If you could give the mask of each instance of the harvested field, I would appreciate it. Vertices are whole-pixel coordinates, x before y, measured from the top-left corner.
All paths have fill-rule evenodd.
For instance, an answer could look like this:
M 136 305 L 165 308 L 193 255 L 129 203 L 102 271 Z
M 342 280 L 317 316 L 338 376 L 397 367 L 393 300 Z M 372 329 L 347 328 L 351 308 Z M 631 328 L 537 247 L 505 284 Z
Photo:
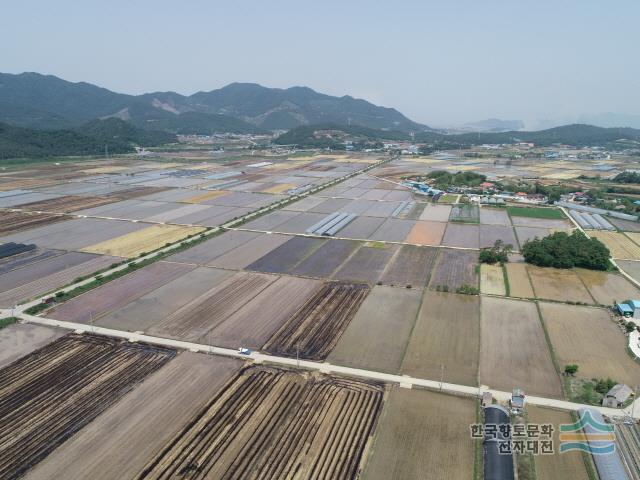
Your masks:
M 219 479 L 257 478 L 262 479 L 307 478 L 356 479 L 367 440 L 374 428 L 383 400 L 383 387 L 373 383 L 260 367 L 247 368 L 226 386 L 225 390 L 211 400 L 185 427 L 145 468 L 136 478 L 141 479 L 175 478 L 187 471 L 192 479 L 214 478 Z
M 393 212 L 400 204 L 400 202 L 386 202 L 378 201 L 368 208 L 362 215 L 366 216 L 379 217 L 389 217 Z M 378 190 L 383 193 L 383 196 L 387 192 Z M 348 207 L 346 207 L 342 210 L 348 210 Z
M 480 338 L 480 323 L 479 316 L 480 298 L 476 296 L 425 291 L 422 301 L 422 305 L 406 350 L 401 372 L 414 377 L 438 380 L 442 374 L 442 366 L 444 366 L 444 382 L 468 385 L 477 385 Z
M 397 245 L 381 244 L 372 244 L 366 243 L 358 251 L 346 261 L 343 265 L 333 276 L 334 279 L 346 281 L 365 282 L 372 284 L 376 282 L 384 272 L 387 265 L 399 247 Z
M 481 224 L 494 225 L 511 226 L 511 221 L 507 212 L 505 208 L 493 208 L 482 206 L 480 209 L 479 219 Z
M 0 275 L 4 274 L 13 270 L 29 266 L 30 265 L 39 262 L 64 254 L 66 252 L 59 250 L 53 250 L 37 248 L 21 254 L 0 259 Z
M 631 359 L 626 351 L 627 339 L 610 317 L 609 313 L 604 309 L 541 302 L 540 307 L 543 319 L 560 366 L 571 364 L 579 364 L 579 376 L 587 378 L 612 378 L 618 382 L 630 385 L 640 385 L 640 366 Z
M 591 294 L 598 304 L 611 306 L 616 301 L 620 301 L 630 299 L 637 299 L 640 295 L 640 290 L 625 278 L 621 275 L 599 271 L 588 270 L 584 269 L 576 269 L 576 272 Z
M 407 235 L 411 232 L 413 227 L 416 222 L 414 221 L 396 218 L 388 218 L 369 238 L 373 240 L 390 241 L 400 242 L 404 240 Z
M 535 303 L 533 302 L 493 297 L 481 297 L 481 340 L 479 376 L 481 384 L 503 391 L 511 391 L 517 387 L 532 395 L 546 396 L 559 399 L 562 395 L 560 380 L 553 364 Z
M 307 212 L 303 212 L 279 225 L 278 226 L 277 230 L 281 232 L 294 233 L 304 233 L 309 228 L 325 218 L 326 214 Z
M 556 452 L 552 455 L 539 455 L 535 456 L 536 475 L 538 480 L 553 480 L 558 479 L 585 480 L 589 479 L 581 452 L 575 451 L 559 453 L 556 446 Z M 560 445 L 559 435 L 560 425 L 573 423 L 573 419 L 569 413 L 528 405 L 526 409 L 529 423 L 538 424 L 552 424 L 554 428 L 553 440 L 555 446 Z
M 430 288 L 435 288 L 438 286 L 447 286 L 449 291 L 453 291 L 465 284 L 476 287 L 478 284 L 478 276 L 476 272 L 476 266 L 478 263 L 478 253 L 474 251 L 470 251 L 443 249 L 440 254 L 429 284 Z
M 342 238 L 349 238 L 367 240 L 380 226 L 384 222 L 384 218 L 374 217 L 367 217 L 359 216 L 338 232 L 338 236 Z
M 149 329 L 149 334 L 192 341 L 205 341 L 207 333 L 220 324 L 277 279 L 277 276 L 240 272 L 225 280 L 177 310 L 160 322 Z
M 297 211 L 301 212 L 305 212 L 313 208 L 327 200 L 320 197 L 311 196 L 307 196 L 300 200 L 288 205 L 282 208 L 284 210 Z
M 425 204 L 424 209 L 420 215 L 420 220 L 442 222 L 447 222 L 450 216 L 452 207 L 449 205 L 441 205 Z
M 70 283 L 77 278 L 102 269 L 107 267 L 119 259 L 108 256 L 101 256 L 92 258 L 68 268 L 65 268 L 45 276 L 43 276 L 0 293 L 0 306 L 9 307 L 26 300 L 34 298 L 66 285 Z M 4 277 L 10 277 L 14 274 L 20 273 L 27 268 L 10 272 Z M 52 260 L 67 256 L 65 255 L 56 257 Z M 34 264 L 35 268 L 40 264 Z
M 473 477 L 474 445 L 469 433 L 469 425 L 475 422 L 475 402 L 471 399 L 440 394 L 424 390 L 395 388 L 391 391 L 385 405 L 362 479 L 367 480 L 403 480 L 434 479 L 467 480 Z
M 232 276 L 234 272 L 206 267 L 199 267 L 173 280 L 129 303 L 121 308 L 101 317 L 95 324 L 102 326 L 128 331 L 145 331 L 193 300 L 208 291 L 216 285 Z
M 496 295 L 506 295 L 506 291 L 502 266 L 498 264 L 498 265 L 481 264 L 480 273 L 480 289 L 482 293 Z
M 51 318 L 73 322 L 88 323 L 93 320 L 97 320 L 113 311 L 121 308 L 133 301 L 194 269 L 194 266 L 176 263 L 169 263 L 160 261 L 109 282 L 98 288 L 91 290 L 60 305 L 46 315 Z
M 384 272 L 380 280 L 383 284 L 403 286 L 410 285 L 414 287 L 424 287 L 428 282 L 434 265 L 435 265 L 438 253 L 438 248 L 423 247 L 419 247 L 412 245 L 402 245 Z
M 595 302 L 574 270 L 569 270 L 550 268 L 545 268 L 529 265 L 527 267 L 534 291 L 537 298 L 564 301 L 581 302 L 589 304 L 593 304 Z
M 417 221 L 403 242 L 419 245 L 426 245 L 437 246 L 441 244 L 442 240 L 447 224 L 438 222 L 428 221 Z
M 29 323 L 24 324 L 16 323 L 0 329 L 0 368 L 1 368 L 30 353 L 65 335 L 68 331 L 66 330 Z
M 136 232 L 129 233 L 106 241 L 83 248 L 82 251 L 117 256 L 131 258 L 137 257 L 142 253 L 152 251 L 162 247 L 167 243 L 173 243 L 187 237 L 204 231 L 206 229 L 199 227 L 184 227 L 172 225 L 154 225 Z
M 236 248 L 225 253 L 208 262 L 208 265 L 224 268 L 239 269 L 243 269 L 255 262 L 295 237 L 286 235 L 268 234 L 260 234 L 260 236 L 242 244 Z
M 20 212 L 0 211 L 0 235 L 7 235 L 13 233 L 59 222 L 69 219 L 69 217 L 61 215 Z
M 228 231 L 221 235 L 215 237 L 199 244 L 193 247 L 168 257 L 169 261 L 185 263 L 191 263 L 201 265 L 205 265 L 214 259 L 244 244 L 253 239 L 260 237 L 262 234 L 256 232 L 234 231 Z
M 330 278 L 333 273 L 346 259 L 350 257 L 361 244 L 356 241 L 335 239 L 328 241 L 289 272 L 290 274 L 323 278 Z
M 613 258 L 617 259 L 640 260 L 640 247 L 633 241 L 623 233 L 600 231 L 589 231 L 589 237 L 596 238 L 606 245 L 609 249 Z
M 287 272 L 292 269 L 299 263 L 308 257 L 324 244 L 327 240 L 318 238 L 298 237 L 294 237 L 247 266 L 247 269 L 271 273 L 282 273 Z
M 442 245 L 455 247 L 474 248 L 479 248 L 480 244 L 479 233 L 479 226 L 477 225 L 462 224 L 456 223 L 448 223 L 442 242 Z
M 28 473 L 28 480 L 47 479 L 81 479 L 104 480 L 133 478 L 143 470 L 146 464 L 152 460 L 212 398 L 219 394 L 224 386 L 242 366 L 242 362 L 222 357 L 184 352 L 159 371 L 154 373 L 133 391 L 66 442 Z
M 323 201 L 323 202 L 309 209 L 308 211 L 313 212 L 319 213 L 328 214 L 335 212 L 341 209 L 350 203 L 351 203 L 351 200 L 344 198 L 330 198 Z
M 506 267 L 510 290 L 510 296 L 524 298 L 536 298 L 528 276 L 526 263 L 508 263 L 504 266 Z
M 229 193 L 225 191 L 207 191 L 203 193 L 199 193 L 195 195 L 181 200 L 181 202 L 186 203 L 191 203 L 198 204 L 202 202 L 215 199 Z
M 229 348 L 246 347 L 253 349 L 260 349 L 291 316 L 308 301 L 311 297 L 322 285 L 320 281 L 293 277 L 281 277 L 211 331 L 208 337 L 213 344 Z
M 518 244 L 513 228 L 510 226 L 486 225 L 480 225 L 479 238 L 479 245 L 481 248 L 493 246 L 497 240 L 502 240 L 505 245 L 510 245 L 517 250 Z
M 530 227 L 524 227 L 516 226 L 515 229 L 520 247 L 524 246 L 526 242 L 534 239 L 535 238 L 543 238 L 547 236 L 551 233 L 549 229 L 544 228 Z
M 292 357 L 298 355 L 303 358 L 314 360 L 323 360 L 330 353 L 369 292 L 369 288 L 365 285 L 331 282 L 323 285 L 265 344 L 263 349 L 273 354 Z
M 75 433 L 90 422 L 146 377 L 167 363 L 176 354 L 173 350 L 141 344 L 135 344 L 105 337 L 71 334 L 65 336 L 0 370 L 0 478 L 16 478 L 42 460 Z
M 457 204 L 452 207 L 449 219 L 449 221 L 454 222 L 477 223 L 479 222 L 479 209 L 478 205 L 474 204 Z
M 116 198 L 66 195 L 65 195 L 54 199 L 50 199 L 42 201 L 20 204 L 18 208 L 25 210 L 61 213 L 67 213 L 96 207 L 120 201 Z
M 618 266 L 634 279 L 640 282 L 640 262 L 636 261 L 617 261 Z
M 397 374 L 400 370 L 406 347 L 414 325 L 421 300 L 422 291 L 376 286 L 367 297 L 328 358 L 329 363 Z

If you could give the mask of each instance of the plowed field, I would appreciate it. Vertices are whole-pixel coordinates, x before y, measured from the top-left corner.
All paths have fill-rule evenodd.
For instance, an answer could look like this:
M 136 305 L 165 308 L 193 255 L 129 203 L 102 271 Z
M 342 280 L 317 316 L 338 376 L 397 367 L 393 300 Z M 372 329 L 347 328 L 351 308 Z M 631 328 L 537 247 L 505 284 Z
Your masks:
M 69 218 L 61 215 L 45 214 L 18 212 L 0 211 L 0 235 L 5 235 L 16 232 L 46 225 L 62 221 Z

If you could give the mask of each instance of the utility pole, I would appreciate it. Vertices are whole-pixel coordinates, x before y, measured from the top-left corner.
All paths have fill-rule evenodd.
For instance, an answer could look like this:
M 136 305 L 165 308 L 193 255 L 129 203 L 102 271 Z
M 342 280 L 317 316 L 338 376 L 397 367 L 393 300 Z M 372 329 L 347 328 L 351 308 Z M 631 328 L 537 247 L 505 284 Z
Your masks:
M 441 370 L 440 387 L 440 391 L 442 391 L 443 380 L 444 376 L 444 364 L 441 364 Z
M 299 342 L 297 342 L 296 345 L 296 360 L 297 368 L 300 368 L 299 357 Z
M 636 421 L 634 419 L 634 416 L 635 404 L 638 399 L 638 391 L 640 390 L 640 386 L 636 386 L 635 389 L 634 394 L 634 399 L 632 403 L 632 409 L 631 413 L 632 421 Z

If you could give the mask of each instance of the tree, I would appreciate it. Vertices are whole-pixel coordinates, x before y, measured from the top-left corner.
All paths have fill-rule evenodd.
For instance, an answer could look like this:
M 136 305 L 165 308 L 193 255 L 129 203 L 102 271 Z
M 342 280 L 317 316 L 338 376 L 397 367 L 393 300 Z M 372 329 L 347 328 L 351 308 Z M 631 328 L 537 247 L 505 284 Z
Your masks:
M 565 232 L 557 232 L 541 239 L 536 238 L 525 243 L 522 250 L 525 262 L 544 267 L 567 268 L 578 267 L 595 270 L 607 270 L 611 267 L 609 262 L 610 252 L 604 244 L 595 238 L 588 238 L 581 232 L 576 230 L 570 235 Z
M 480 263 L 492 264 L 499 263 L 501 264 L 508 263 L 509 260 L 508 255 L 513 251 L 513 246 L 509 244 L 505 245 L 503 241 L 499 239 L 500 240 L 496 240 L 493 246 L 489 248 L 484 248 L 480 250 L 479 259 Z
M 579 367 L 575 364 L 569 364 L 565 366 L 564 372 L 566 375 L 573 376 L 577 373 Z

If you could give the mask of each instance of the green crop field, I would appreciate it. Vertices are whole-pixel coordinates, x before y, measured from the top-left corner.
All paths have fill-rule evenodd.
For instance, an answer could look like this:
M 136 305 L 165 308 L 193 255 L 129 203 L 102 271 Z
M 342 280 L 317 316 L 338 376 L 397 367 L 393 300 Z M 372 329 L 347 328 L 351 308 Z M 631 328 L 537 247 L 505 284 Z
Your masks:
M 564 214 L 561 210 L 553 208 L 539 207 L 518 207 L 510 206 L 506 208 L 510 216 L 514 216 L 535 218 L 550 219 L 564 219 L 566 218 Z

